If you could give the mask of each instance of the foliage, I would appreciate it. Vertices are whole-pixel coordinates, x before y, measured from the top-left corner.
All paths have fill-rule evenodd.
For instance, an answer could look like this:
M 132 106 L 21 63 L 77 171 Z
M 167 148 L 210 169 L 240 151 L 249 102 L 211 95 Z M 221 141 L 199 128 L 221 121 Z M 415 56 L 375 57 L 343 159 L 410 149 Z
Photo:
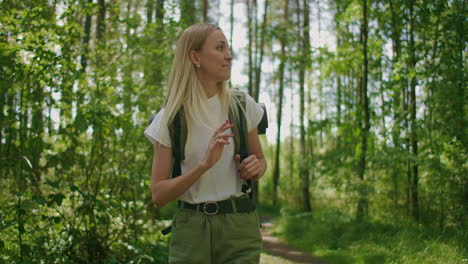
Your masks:
M 288 213 L 300 210 L 307 201 L 313 204 L 312 217 L 284 218 L 280 226 L 289 240 L 289 232 L 300 237 L 297 243 L 333 261 L 376 263 L 416 263 L 426 259 L 436 262 L 443 256 L 454 263 L 467 252 L 461 245 L 466 234 L 455 234 L 454 229 L 465 230 L 468 223 L 466 77 L 466 2 L 461 0 L 366 1 L 362 0 L 294 1 L 275 0 L 266 5 L 268 22 L 263 29 L 257 1 L 250 1 L 252 62 L 246 69 L 252 83 L 262 74 L 260 93 L 277 97 L 278 88 L 275 82 L 282 80 L 291 104 L 297 102 L 301 70 L 305 71 L 303 103 L 306 117 L 302 125 L 291 124 L 291 135 L 281 142 L 278 196 L 274 193 L 272 171 L 276 146 L 262 141 L 270 169 L 260 183 L 260 209 L 270 214 Z M 162 107 L 165 91 L 165 79 L 168 74 L 177 37 L 187 25 L 197 21 L 200 3 L 188 1 L 165 1 L 159 10 L 160 1 L 133 0 L 91 1 L 11 1 L 0 1 L 0 184 L 3 194 L 0 198 L 0 260 L 4 262 L 27 263 L 43 262 L 52 263 L 155 263 L 166 262 L 168 238 L 159 236 L 159 231 L 171 216 L 176 205 L 157 210 L 151 202 L 150 179 L 152 148 L 143 134 L 149 116 Z M 329 33 L 335 45 L 313 38 L 309 55 L 303 47 L 304 29 L 314 38 L 317 24 L 323 25 L 318 33 Z M 353 220 L 364 197 L 368 203 L 368 214 L 361 223 Z M 368 99 L 369 131 L 363 129 L 363 98 Z M 285 48 L 283 74 L 279 74 L 278 49 L 283 42 Z M 309 4 L 311 27 L 306 28 L 302 11 Z M 306 173 L 301 176 L 299 160 L 307 155 Z M 261 69 L 262 60 L 274 71 L 265 75 Z M 336 207 L 343 213 L 320 211 L 320 207 Z M 291 219 L 296 219 L 305 232 L 299 233 Z M 306 131 L 304 142 L 300 144 L 298 132 Z M 288 20 L 284 19 L 285 3 L 289 3 Z M 278 197 L 279 207 L 272 207 L 272 197 Z M 366 94 L 362 95 L 363 79 L 367 79 Z M 364 26 L 364 9 L 370 21 Z M 302 193 L 309 190 L 311 202 Z M 369 66 L 365 77 L 364 64 Z M 251 92 L 253 87 L 241 87 Z

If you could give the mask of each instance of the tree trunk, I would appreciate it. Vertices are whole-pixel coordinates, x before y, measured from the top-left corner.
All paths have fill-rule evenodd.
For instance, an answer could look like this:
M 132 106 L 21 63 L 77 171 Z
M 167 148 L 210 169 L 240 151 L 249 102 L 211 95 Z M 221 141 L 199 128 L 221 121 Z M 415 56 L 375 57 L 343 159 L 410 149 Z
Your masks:
M 273 175 L 273 204 L 276 205 L 277 203 L 277 192 L 279 184 L 280 170 L 280 153 L 281 145 L 280 138 L 281 134 L 282 116 L 283 100 L 285 75 L 286 55 L 286 28 L 287 28 L 289 12 L 288 8 L 288 1 L 285 1 L 283 22 L 281 27 L 280 40 L 281 46 L 280 61 L 278 73 L 279 77 L 279 90 L 278 94 L 279 104 L 277 110 L 277 121 L 278 125 L 277 130 L 276 144 L 275 159 L 275 165 Z
M 255 88 L 253 94 L 254 99 L 258 102 L 259 96 L 259 92 L 261 80 L 262 63 L 263 61 L 264 47 L 266 28 L 267 21 L 268 5 L 269 0 L 265 0 L 264 5 L 264 14 L 262 23 L 261 34 L 260 47 L 259 45 L 260 54 L 259 58 L 258 63 L 255 68 L 256 69 L 255 80 Z
M 208 23 L 209 21 L 208 17 L 208 13 L 209 5 L 208 0 L 202 0 L 202 9 L 203 21 L 204 23 Z
M 414 73 L 411 78 L 410 85 L 410 115 L 411 123 L 410 127 L 411 147 L 411 156 L 413 157 L 411 162 L 412 178 L 411 186 L 412 208 L 412 212 L 413 218 L 417 221 L 419 221 L 419 211 L 418 188 L 418 164 L 417 160 L 418 152 L 418 144 L 416 122 L 416 96 L 415 92 L 416 84 L 416 79 Z M 410 31 L 409 47 L 410 63 L 409 68 L 414 70 L 416 66 L 415 42 L 414 39 L 414 0 L 409 0 L 409 10 L 410 14 L 409 19 L 410 19 L 409 23 Z
M 234 24 L 234 0 L 231 0 L 230 5 L 230 40 L 229 38 L 230 44 L 230 51 L 233 58 L 234 56 L 233 44 L 234 38 L 233 40 Z M 232 87 L 232 82 L 230 77 L 229 82 L 229 87 Z
M 359 159 L 358 172 L 358 176 L 361 183 L 364 184 L 365 176 L 367 143 L 368 135 L 370 128 L 369 106 L 367 94 L 368 65 L 367 43 L 368 33 L 367 0 L 363 0 L 362 11 L 363 12 L 361 28 L 361 41 L 363 57 L 363 65 L 362 76 L 358 86 L 359 110 L 358 121 L 360 125 L 361 133 L 361 151 Z M 357 217 L 358 221 L 362 221 L 368 214 L 368 200 L 366 191 L 360 190 L 357 212 Z
M 147 0 L 145 7 L 146 7 L 147 24 L 152 23 L 153 21 L 153 14 L 154 4 L 154 0 Z
M 88 62 L 89 45 L 90 39 L 90 32 L 91 28 L 92 18 L 91 14 L 88 11 L 86 14 L 84 29 L 83 44 L 83 52 L 81 56 L 81 61 L 82 71 L 86 73 L 86 69 Z M 88 0 L 87 3 L 88 6 L 92 4 L 93 0 Z
M 99 42 L 105 41 L 104 40 L 104 36 L 106 28 L 105 19 L 106 13 L 105 0 L 98 0 L 98 4 L 99 8 L 96 25 L 96 37 Z
M 164 14 L 164 0 L 156 0 L 155 15 L 155 20 L 157 24 L 161 25 L 163 24 Z
M 33 98 L 31 134 L 31 149 L 30 147 L 31 156 L 30 158 L 32 165 L 34 180 L 33 178 L 33 183 L 38 188 L 41 181 L 41 168 L 39 163 L 44 147 L 43 137 L 44 133 L 44 116 L 43 118 L 44 106 L 43 104 L 44 100 L 44 88 L 37 84 L 33 85 L 31 84 L 34 90 L 33 93 Z
M 252 52 L 253 39 L 252 35 L 253 33 L 252 26 L 252 14 L 250 0 L 246 0 L 247 7 L 248 31 L 247 29 L 248 35 L 248 92 L 251 96 L 252 95 L 253 89 L 253 71 Z
M 289 182 L 288 184 L 292 186 L 292 181 L 294 173 L 294 160 L 295 150 L 294 145 L 295 141 L 294 132 L 294 121 L 293 123 L 294 117 L 294 105 L 295 104 L 291 103 L 290 114 L 290 121 L 291 119 L 290 126 L 290 141 L 289 162 L 289 169 L 290 167 L 289 174 Z M 293 75 L 293 70 L 291 67 L 289 72 L 290 88 L 290 98 L 291 102 L 294 102 L 294 91 L 292 83 Z
M 400 58 L 401 48 L 401 39 L 400 41 L 401 27 L 400 25 L 401 21 L 401 17 L 399 12 L 393 1 L 389 1 L 391 16 L 391 35 L 393 48 L 392 61 L 392 71 L 395 75 L 396 68 L 395 66 L 398 62 Z M 393 97 L 393 117 L 394 123 L 392 129 L 392 138 L 393 144 L 397 149 L 401 149 L 400 140 L 400 123 L 402 116 L 401 96 L 400 92 L 404 84 L 402 81 L 398 81 L 397 86 L 393 89 L 394 93 L 392 97 Z M 395 209 L 399 207 L 398 205 L 399 201 L 399 170 L 400 166 L 392 167 L 392 173 L 391 171 L 393 186 L 393 197 L 392 197 Z
M 310 200 L 308 167 L 307 160 L 307 151 L 305 137 L 305 94 L 304 90 L 305 82 L 305 74 L 306 70 L 309 66 L 310 60 L 310 48 L 309 25 L 309 1 L 305 0 L 303 2 L 303 16 L 302 39 L 302 50 L 301 65 L 299 71 L 299 80 L 300 112 L 300 158 L 300 164 L 299 168 L 300 177 L 302 180 L 302 187 L 303 209 L 306 211 L 312 211 Z

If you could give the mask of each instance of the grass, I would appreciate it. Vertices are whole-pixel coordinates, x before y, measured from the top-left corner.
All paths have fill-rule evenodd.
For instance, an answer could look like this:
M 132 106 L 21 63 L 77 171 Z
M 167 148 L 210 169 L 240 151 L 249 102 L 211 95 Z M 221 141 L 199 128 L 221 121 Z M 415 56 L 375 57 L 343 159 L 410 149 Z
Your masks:
M 274 228 L 275 233 L 288 243 L 296 247 L 304 250 L 324 260 L 328 263 L 339 264 L 381 264 L 385 263 L 392 264 L 402 263 L 409 264 L 434 263 L 455 264 L 468 264 L 466 243 L 467 239 L 467 233 L 460 230 L 440 231 L 417 225 L 393 223 L 371 222 L 359 223 L 339 212 L 328 209 L 328 211 L 322 211 L 312 214 L 292 215 L 282 215 Z

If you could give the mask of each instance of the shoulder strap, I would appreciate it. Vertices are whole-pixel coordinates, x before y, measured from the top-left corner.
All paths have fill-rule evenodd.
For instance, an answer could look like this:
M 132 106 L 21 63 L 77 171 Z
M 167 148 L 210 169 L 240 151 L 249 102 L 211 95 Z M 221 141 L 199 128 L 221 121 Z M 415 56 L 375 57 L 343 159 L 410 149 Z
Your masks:
M 236 94 L 236 101 L 238 116 L 237 121 L 234 125 L 233 129 L 234 135 L 235 153 L 240 155 L 242 160 L 248 156 L 248 148 L 247 150 L 248 143 L 247 130 L 246 119 L 244 113 L 242 109 L 246 109 L 245 93 Z M 229 120 L 236 120 L 234 117 L 234 113 L 233 109 L 229 109 L 229 115 L 228 113 Z
M 174 178 L 181 175 L 181 163 L 185 158 L 185 146 L 188 132 L 187 128 L 187 124 L 184 107 L 182 106 L 176 114 L 173 120 L 169 125 L 169 129 L 171 141 L 172 149 L 173 161 L 172 178 Z M 248 135 L 246 119 L 243 109 L 246 110 L 246 97 L 245 93 L 236 94 L 236 101 L 238 116 L 237 121 L 234 125 L 233 129 L 234 135 L 235 153 L 240 155 L 242 160 L 248 157 Z M 251 181 L 247 181 L 242 187 L 242 191 L 245 193 L 251 188 Z M 229 120 L 234 120 L 234 113 L 233 109 L 230 109 L 228 114 Z
M 235 149 L 235 153 L 240 155 L 240 161 L 248 157 L 248 131 L 245 114 L 243 108 L 246 112 L 246 96 L 244 92 L 240 94 L 236 94 L 236 101 L 238 116 L 237 122 L 235 123 L 233 128 L 234 136 Z M 250 189 L 252 184 L 250 180 L 246 180 L 242 187 L 242 192 L 245 193 Z M 234 113 L 231 108 L 229 111 L 229 119 L 234 121 Z M 253 197 L 251 191 L 249 194 L 251 201 Z
M 185 146 L 187 138 L 187 124 L 186 120 L 184 107 L 182 106 L 176 114 L 173 120 L 169 126 L 169 130 L 170 134 L 172 150 L 173 162 L 172 178 L 174 178 L 181 175 L 181 163 L 185 158 Z

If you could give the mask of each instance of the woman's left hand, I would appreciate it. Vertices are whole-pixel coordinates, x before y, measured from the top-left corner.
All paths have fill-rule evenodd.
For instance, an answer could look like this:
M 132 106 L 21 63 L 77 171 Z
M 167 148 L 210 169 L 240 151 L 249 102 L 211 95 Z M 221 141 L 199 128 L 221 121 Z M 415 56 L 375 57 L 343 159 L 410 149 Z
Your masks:
M 239 168 L 238 166 L 238 171 L 241 179 L 255 181 L 262 177 L 265 170 L 265 162 L 261 162 L 265 158 L 259 159 L 254 155 L 250 155 L 241 162 Z M 240 161 L 240 155 L 236 153 L 235 158 L 238 161 Z

